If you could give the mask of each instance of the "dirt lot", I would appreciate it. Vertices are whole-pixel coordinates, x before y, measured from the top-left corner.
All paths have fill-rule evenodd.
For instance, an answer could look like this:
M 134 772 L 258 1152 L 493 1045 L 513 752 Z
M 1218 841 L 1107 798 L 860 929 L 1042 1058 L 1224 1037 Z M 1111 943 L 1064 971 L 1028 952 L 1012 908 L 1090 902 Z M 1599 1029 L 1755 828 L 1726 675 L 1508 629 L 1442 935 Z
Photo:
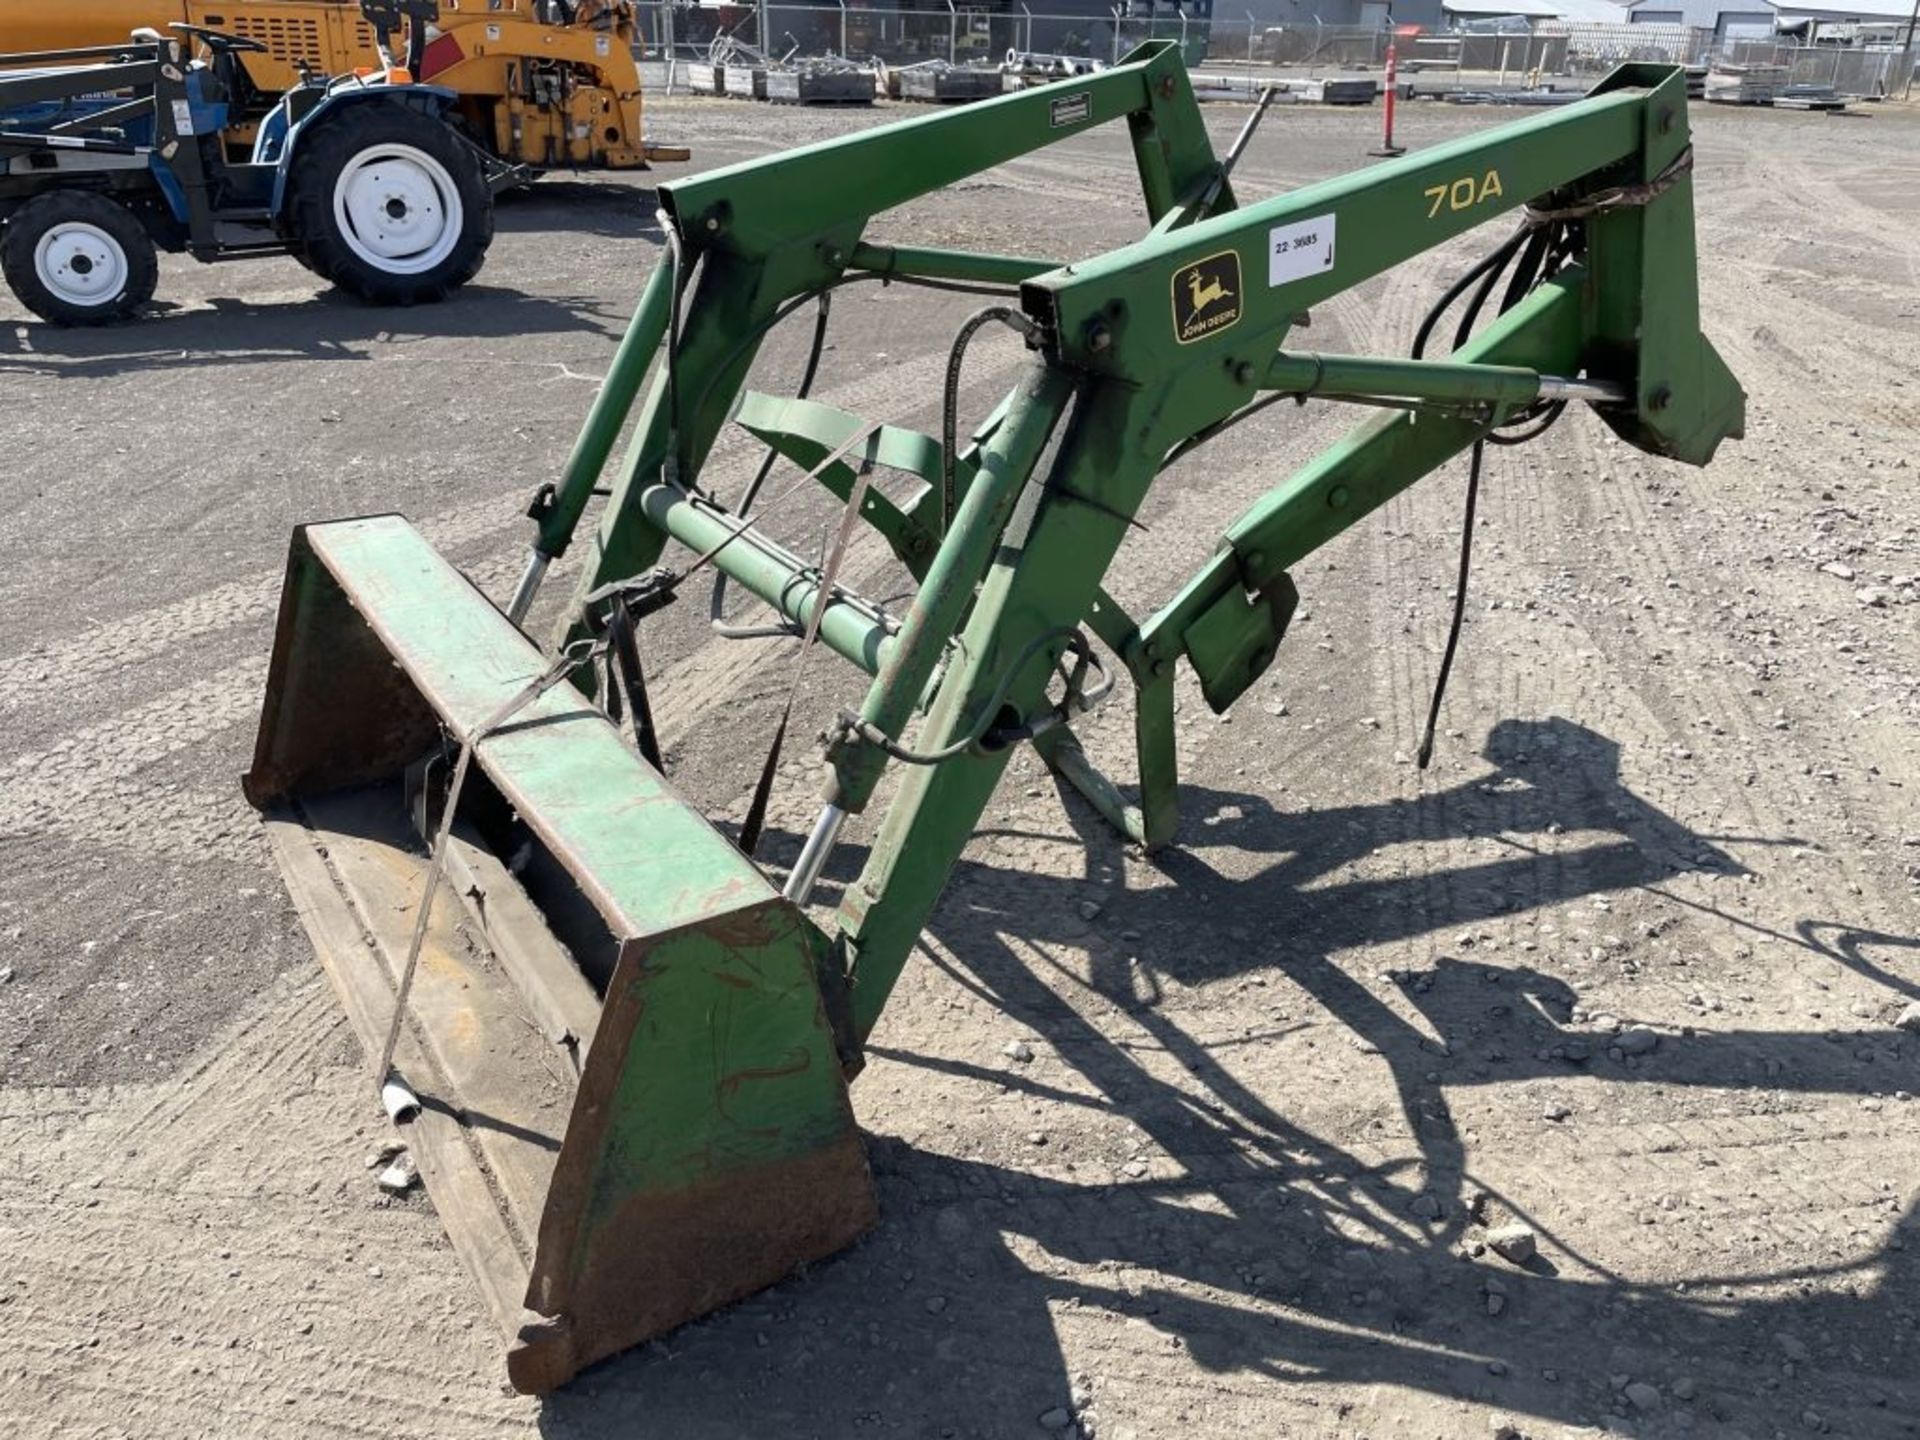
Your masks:
M 532 487 L 554 475 L 659 245 L 644 184 L 551 182 L 508 208 L 482 282 L 443 308 L 383 313 L 322 297 L 292 263 L 162 267 L 162 314 L 109 334 L 56 332 L 0 307 L 0 1099 L 0 1430 L 35 1436 L 1022 1436 L 1073 1423 L 1102 1437 L 1914 1434 L 1920 1421 L 1920 1037 L 1896 1026 L 1920 979 L 1920 115 L 1887 107 L 1858 118 L 1696 110 L 1704 325 L 1750 393 L 1749 434 L 1703 472 L 1646 460 L 1583 413 L 1488 466 L 1471 613 L 1434 769 L 1407 764 L 1445 631 L 1463 482 L 1457 470 L 1419 485 L 1298 571 L 1303 613 L 1274 673 L 1225 718 L 1183 689 L 1184 845 L 1153 861 L 1131 853 L 1028 759 L 1017 762 L 898 993 L 857 1090 L 885 1216 L 863 1245 L 756 1299 L 597 1370 L 542 1406 L 504 1391 L 501 1349 L 427 1202 L 379 1198 L 362 1160 L 385 1130 L 357 1053 L 240 796 L 289 526 L 304 519 L 400 509 L 497 596 L 512 580 Z M 649 638 L 675 779 L 714 815 L 737 817 L 792 671 L 787 649 L 709 641 L 702 618 L 670 611 Z M 889 216 L 885 235 L 1073 257 L 1139 233 L 1124 141 L 1100 135 Z M 1162 482 L 1113 584 L 1122 601 L 1159 601 L 1252 499 L 1351 420 L 1313 409 L 1242 427 Z M 929 429 L 948 338 L 972 301 L 870 292 L 841 304 L 819 394 L 842 407 Z M 1480 235 L 1315 313 L 1314 344 L 1398 354 L 1437 288 L 1489 241 Z M 1245 197 L 1363 164 L 1374 114 L 1276 111 L 1240 172 Z M 717 165 L 880 118 L 668 101 L 652 122 Z M 1021 361 L 1016 343 L 981 341 L 966 404 L 978 416 Z M 1504 117 L 1414 106 L 1404 119 L 1416 146 Z M 783 862 L 815 802 L 800 760 L 776 803 Z M 1523 1269 L 1481 1247 L 1487 1225 L 1530 1224 L 1540 1255 Z M 817 664 L 807 725 L 857 693 L 851 674 Z M 1124 704 L 1087 727 L 1095 758 L 1124 767 Z M 769 383 L 791 383 L 799 334 L 772 348 Z M 831 514 L 795 513 L 787 536 L 810 547 Z M 1653 1047 L 1626 1055 L 1615 1027 L 1649 1031 Z M 1209 112 L 1223 147 L 1243 112 Z

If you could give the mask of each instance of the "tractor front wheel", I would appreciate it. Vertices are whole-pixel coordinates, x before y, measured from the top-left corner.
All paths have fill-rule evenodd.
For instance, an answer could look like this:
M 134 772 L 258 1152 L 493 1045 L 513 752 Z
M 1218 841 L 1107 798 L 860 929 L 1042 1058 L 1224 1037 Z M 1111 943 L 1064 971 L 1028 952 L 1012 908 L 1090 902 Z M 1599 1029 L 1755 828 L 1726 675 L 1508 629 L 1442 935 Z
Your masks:
M 438 300 L 469 281 L 480 269 L 493 235 L 492 199 L 477 159 L 445 123 L 397 103 L 362 102 L 343 109 L 302 138 L 293 162 L 285 213 L 288 232 L 307 268 L 369 302 L 391 306 Z
M 159 277 L 156 247 L 139 220 L 119 203 L 94 192 L 53 190 L 34 197 L 14 212 L 0 232 L 0 266 L 11 289 L 31 312 L 54 324 L 75 326 L 108 324 L 125 319 L 151 299 Z

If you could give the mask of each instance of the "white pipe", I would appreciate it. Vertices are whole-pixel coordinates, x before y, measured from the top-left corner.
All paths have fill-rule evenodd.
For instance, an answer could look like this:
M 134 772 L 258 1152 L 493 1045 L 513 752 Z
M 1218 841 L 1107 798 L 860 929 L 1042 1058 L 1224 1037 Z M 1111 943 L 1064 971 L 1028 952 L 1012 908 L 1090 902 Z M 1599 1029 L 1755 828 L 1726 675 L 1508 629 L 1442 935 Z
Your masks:
M 422 1107 L 417 1095 L 396 1075 L 390 1072 L 382 1086 L 380 1094 L 382 1105 L 392 1122 L 398 1124 L 410 1120 L 418 1115 Z

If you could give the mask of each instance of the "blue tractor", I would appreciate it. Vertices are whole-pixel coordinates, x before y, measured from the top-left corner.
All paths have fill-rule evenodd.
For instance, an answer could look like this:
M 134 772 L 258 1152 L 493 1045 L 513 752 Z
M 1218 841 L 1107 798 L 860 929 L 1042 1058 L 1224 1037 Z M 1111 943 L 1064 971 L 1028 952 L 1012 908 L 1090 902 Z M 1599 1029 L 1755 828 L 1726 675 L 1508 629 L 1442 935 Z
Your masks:
M 0 56 L 0 269 L 23 305 L 49 322 L 70 325 L 105 324 L 129 317 L 153 297 L 159 248 L 209 261 L 289 254 L 316 274 L 371 303 L 402 305 L 441 299 L 476 275 L 492 240 L 494 187 L 513 178 L 449 121 L 454 91 L 414 82 L 388 46 L 397 26 L 409 30 L 408 61 L 423 47 L 433 0 L 364 0 L 386 66 L 373 74 L 307 78 L 272 106 L 244 163 L 229 160 L 229 116 L 259 109 L 239 55 L 259 42 L 200 26 L 172 25 L 173 35 L 141 30 L 124 46 Z

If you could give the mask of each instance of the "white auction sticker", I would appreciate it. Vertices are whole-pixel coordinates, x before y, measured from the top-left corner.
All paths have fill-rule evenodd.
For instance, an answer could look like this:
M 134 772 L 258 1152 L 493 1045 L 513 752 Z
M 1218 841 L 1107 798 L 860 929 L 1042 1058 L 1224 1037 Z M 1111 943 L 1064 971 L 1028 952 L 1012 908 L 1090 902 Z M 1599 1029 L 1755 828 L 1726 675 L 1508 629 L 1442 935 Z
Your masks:
M 1269 236 L 1269 285 L 1275 287 L 1297 280 L 1330 272 L 1335 264 L 1336 215 L 1327 214 L 1311 219 L 1273 228 Z
M 172 103 L 175 130 L 181 136 L 191 136 L 195 133 L 193 116 L 190 103 L 183 99 L 176 99 Z

